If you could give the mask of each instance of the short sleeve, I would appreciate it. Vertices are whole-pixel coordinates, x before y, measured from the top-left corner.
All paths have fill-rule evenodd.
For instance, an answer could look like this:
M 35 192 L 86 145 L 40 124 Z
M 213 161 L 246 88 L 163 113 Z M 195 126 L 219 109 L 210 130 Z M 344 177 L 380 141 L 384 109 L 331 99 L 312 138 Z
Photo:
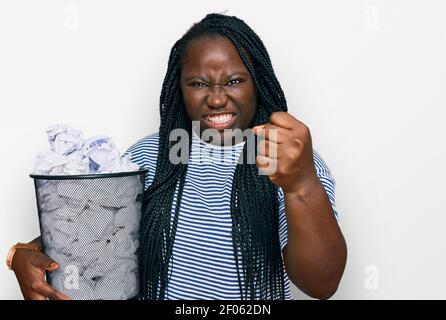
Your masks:
M 317 174 L 326 192 L 332 207 L 334 216 L 338 221 L 338 212 L 335 206 L 335 182 L 328 167 L 325 162 L 319 154 L 315 151 L 313 151 L 313 159 Z M 279 236 L 282 250 L 286 246 L 287 242 L 287 222 L 286 217 L 284 195 L 283 191 L 280 187 L 278 191 L 279 209 Z
M 159 141 L 159 137 L 158 133 L 154 133 L 141 139 L 131 146 L 123 155 L 130 155 L 131 161 L 137 164 L 143 168 L 148 169 L 148 172 L 145 178 L 145 190 L 150 186 L 153 181 L 155 175 L 158 152 Z

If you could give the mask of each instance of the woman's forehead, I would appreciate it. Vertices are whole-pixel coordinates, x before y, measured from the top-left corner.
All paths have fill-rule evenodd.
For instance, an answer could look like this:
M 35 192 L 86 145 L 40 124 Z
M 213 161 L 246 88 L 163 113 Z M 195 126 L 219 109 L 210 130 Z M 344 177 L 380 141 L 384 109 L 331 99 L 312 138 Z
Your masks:
M 246 72 L 247 69 L 233 43 L 227 38 L 223 36 L 218 36 L 216 37 L 203 37 L 192 40 L 188 45 L 184 53 L 182 69 L 183 72 L 187 72 L 225 69 L 231 72 Z

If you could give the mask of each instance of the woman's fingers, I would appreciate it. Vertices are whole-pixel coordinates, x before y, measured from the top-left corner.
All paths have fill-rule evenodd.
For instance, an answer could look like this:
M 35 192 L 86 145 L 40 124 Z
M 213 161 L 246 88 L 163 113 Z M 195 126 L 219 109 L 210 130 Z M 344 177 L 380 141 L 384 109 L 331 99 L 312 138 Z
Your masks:
M 56 270 L 60 267 L 58 263 L 45 254 L 41 253 L 41 254 L 35 256 L 33 260 L 33 265 L 43 270 L 51 272 Z
M 284 143 L 291 134 L 291 130 L 284 128 L 279 127 L 269 123 L 267 124 L 266 124 L 254 127 L 253 130 L 254 134 L 267 140 L 280 144 Z
M 34 292 L 27 295 L 24 295 L 25 300 L 47 300 L 47 298 L 45 296 L 38 294 Z
M 44 280 L 37 282 L 35 286 L 32 288 L 37 294 L 49 299 L 54 300 L 69 300 L 69 297 L 55 289 L 55 288 L 51 286 Z M 55 271 L 60 268 L 59 264 L 48 256 L 43 254 L 36 256 L 34 261 L 34 265 L 40 269 L 46 271 L 51 272 Z
M 267 157 L 274 159 L 278 159 L 278 144 L 274 142 L 267 140 L 263 139 L 258 142 L 258 154 Z
M 36 300 L 44 300 L 48 299 L 53 300 L 69 300 L 68 296 L 60 292 L 53 287 L 48 284 L 44 279 L 36 281 L 32 285 L 31 283 L 31 288 L 32 292 L 27 294 L 31 299 Z
M 70 298 L 66 295 L 60 292 L 53 287 L 48 284 L 49 283 L 44 282 L 41 287 L 39 292 L 46 297 L 47 297 L 51 300 L 70 300 Z
M 269 175 L 274 175 L 277 171 L 277 159 L 273 159 L 262 155 L 257 155 L 256 158 L 256 165 L 259 170 L 261 174 L 271 176 Z
M 25 300 L 42 300 L 45 298 L 42 296 L 34 293 L 30 293 L 28 294 L 22 290 L 22 294 Z M 35 297 L 35 299 L 32 298 Z
M 58 263 L 43 253 L 41 252 L 37 252 L 24 249 L 21 249 L 17 251 L 13 261 L 13 268 L 21 288 L 24 298 L 28 300 L 45 300 L 49 299 L 58 300 L 67 300 L 69 297 L 55 289 L 46 282 L 45 277 L 45 272 L 52 272 L 56 270 L 60 267 Z

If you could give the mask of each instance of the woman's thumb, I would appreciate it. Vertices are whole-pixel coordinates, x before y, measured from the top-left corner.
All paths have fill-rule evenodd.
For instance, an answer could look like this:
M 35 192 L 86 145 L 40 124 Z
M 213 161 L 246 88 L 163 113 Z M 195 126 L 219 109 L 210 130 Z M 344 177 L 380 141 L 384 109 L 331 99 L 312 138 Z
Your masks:
M 58 263 L 49 257 L 43 254 L 41 255 L 39 255 L 39 257 L 37 260 L 36 266 L 37 266 L 47 271 L 53 271 L 57 270 L 60 266 Z

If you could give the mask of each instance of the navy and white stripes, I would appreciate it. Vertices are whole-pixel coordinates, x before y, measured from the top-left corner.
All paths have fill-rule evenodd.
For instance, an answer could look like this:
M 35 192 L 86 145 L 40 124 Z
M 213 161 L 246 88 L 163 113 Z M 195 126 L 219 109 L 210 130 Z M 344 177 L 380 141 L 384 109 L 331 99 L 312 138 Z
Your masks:
M 226 147 L 217 147 L 203 142 L 194 134 L 185 182 L 183 196 L 180 203 L 180 210 L 177 231 L 174 243 L 172 259 L 169 270 L 170 276 L 165 299 L 217 299 L 221 300 L 241 298 L 239 288 L 231 235 L 232 229 L 232 222 L 230 210 L 230 201 L 233 177 L 238 160 L 243 148 L 243 143 Z M 127 153 L 131 154 L 132 161 L 149 170 L 145 183 L 145 189 L 152 183 L 155 172 L 158 151 L 159 135 L 155 133 L 140 140 L 128 149 Z M 335 216 L 337 217 L 334 199 L 334 189 L 335 185 L 328 168 L 320 156 L 315 151 L 313 157 L 317 173 L 326 191 L 332 205 Z M 282 249 L 287 242 L 287 228 L 283 190 L 279 189 L 279 232 Z M 290 281 L 285 271 L 285 293 L 286 299 L 291 299 L 290 288 Z

